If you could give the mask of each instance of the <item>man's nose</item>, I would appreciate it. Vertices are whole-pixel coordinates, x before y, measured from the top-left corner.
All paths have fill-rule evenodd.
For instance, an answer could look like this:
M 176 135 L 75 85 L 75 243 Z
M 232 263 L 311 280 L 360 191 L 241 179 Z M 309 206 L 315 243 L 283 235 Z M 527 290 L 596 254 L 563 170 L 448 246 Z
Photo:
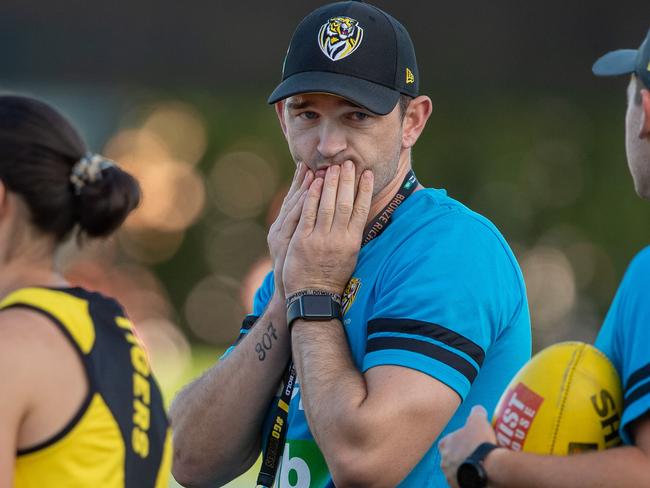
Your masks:
M 346 149 L 347 145 L 345 131 L 340 127 L 333 123 L 325 123 L 321 125 L 319 136 L 319 143 L 317 149 L 320 154 L 325 158 L 333 158 L 338 154 Z

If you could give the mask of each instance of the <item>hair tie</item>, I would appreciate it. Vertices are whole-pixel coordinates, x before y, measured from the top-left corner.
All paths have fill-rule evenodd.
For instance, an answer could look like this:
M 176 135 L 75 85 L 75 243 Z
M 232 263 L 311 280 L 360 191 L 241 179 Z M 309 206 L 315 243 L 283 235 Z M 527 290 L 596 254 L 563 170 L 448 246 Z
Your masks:
M 114 162 L 98 154 L 88 153 L 74 164 L 71 170 L 70 180 L 75 190 L 75 194 L 79 195 L 85 185 L 96 181 L 102 177 L 101 172 L 108 168 L 116 166 Z

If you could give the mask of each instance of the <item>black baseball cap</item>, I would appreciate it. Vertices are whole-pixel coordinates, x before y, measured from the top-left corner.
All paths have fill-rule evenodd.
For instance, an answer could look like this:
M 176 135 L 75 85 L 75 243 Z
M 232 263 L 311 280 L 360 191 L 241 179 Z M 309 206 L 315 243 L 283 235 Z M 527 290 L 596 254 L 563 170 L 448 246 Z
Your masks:
M 599 76 L 610 76 L 635 73 L 638 78 L 642 81 L 646 88 L 650 88 L 650 29 L 645 39 L 638 50 L 634 49 L 623 49 L 610 52 L 606 54 L 597 60 L 592 67 L 593 73 Z
M 384 115 L 393 111 L 402 93 L 414 97 L 418 95 L 419 77 L 413 44 L 406 29 L 393 17 L 376 7 L 361 1 L 346 1 L 325 5 L 312 12 L 303 19 L 294 32 L 284 62 L 281 82 L 269 97 L 268 103 L 272 104 L 288 97 L 303 93 L 325 93 L 340 96 L 376 114 Z

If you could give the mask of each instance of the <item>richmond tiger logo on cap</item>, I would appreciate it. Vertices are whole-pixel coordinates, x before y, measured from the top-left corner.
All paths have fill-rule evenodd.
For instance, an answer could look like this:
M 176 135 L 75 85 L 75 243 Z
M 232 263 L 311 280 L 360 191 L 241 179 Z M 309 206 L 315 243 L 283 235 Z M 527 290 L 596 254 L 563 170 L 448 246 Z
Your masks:
M 332 18 L 322 25 L 319 31 L 318 40 L 321 51 L 332 61 L 338 61 L 350 55 L 358 48 L 362 41 L 364 32 L 363 28 L 359 25 L 358 21 L 349 17 L 341 17 Z

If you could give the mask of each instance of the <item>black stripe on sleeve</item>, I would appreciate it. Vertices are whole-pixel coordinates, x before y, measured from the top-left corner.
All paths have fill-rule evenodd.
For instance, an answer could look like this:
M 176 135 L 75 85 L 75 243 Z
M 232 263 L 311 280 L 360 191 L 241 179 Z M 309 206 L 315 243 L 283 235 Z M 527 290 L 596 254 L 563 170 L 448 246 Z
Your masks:
M 239 344 L 239 342 L 243 339 L 259 318 L 259 316 L 247 315 L 242 322 L 242 326 L 241 327 L 239 336 L 233 344 L 233 347 Z
M 418 335 L 432 339 L 434 339 L 466 354 L 474 360 L 480 367 L 484 360 L 485 354 L 482 348 L 469 339 L 443 326 L 433 323 L 409 319 L 395 319 L 379 318 L 369 321 L 367 328 L 367 335 L 380 332 L 403 333 Z
M 403 350 L 417 353 L 439 361 L 453 368 L 465 376 L 471 384 L 477 376 L 478 372 L 472 364 L 463 358 L 446 349 L 431 343 L 416 339 L 403 337 L 376 337 L 368 340 L 367 344 L 366 353 L 390 349 Z
M 247 315 L 244 319 L 242 323 L 242 329 L 246 330 L 250 330 L 259 318 L 259 316 L 251 315 Z
M 629 406 L 639 399 L 649 394 L 650 394 L 650 383 L 646 383 L 637 389 L 633 391 L 630 395 L 625 397 L 624 402 L 623 410 L 627 409 Z
M 631 389 L 637 384 L 650 376 L 650 363 L 642 367 L 637 370 L 628 377 L 625 387 L 625 391 L 629 391 Z

